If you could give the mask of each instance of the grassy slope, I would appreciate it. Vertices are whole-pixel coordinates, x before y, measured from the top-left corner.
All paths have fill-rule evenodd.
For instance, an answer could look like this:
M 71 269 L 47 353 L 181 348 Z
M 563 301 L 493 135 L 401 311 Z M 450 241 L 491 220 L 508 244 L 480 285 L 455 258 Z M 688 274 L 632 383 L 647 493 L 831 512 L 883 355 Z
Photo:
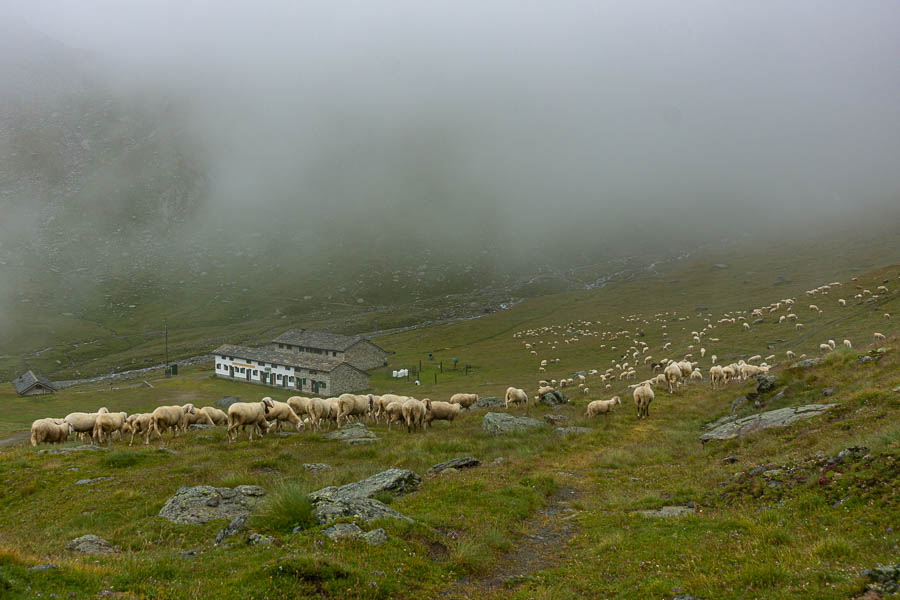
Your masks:
M 575 503 L 577 534 L 565 547 L 567 559 L 498 594 L 543 598 L 580 597 L 667 598 L 678 589 L 703 597 L 844 598 L 860 588 L 859 569 L 896 559 L 898 534 L 889 530 L 897 513 L 897 471 L 883 457 L 898 454 L 900 395 L 889 391 L 900 383 L 896 350 L 876 365 L 857 366 L 854 353 L 836 353 L 827 365 L 804 372 L 777 370 L 789 393 L 766 408 L 818 401 L 823 387 L 835 385 L 840 409 L 831 415 L 741 441 L 703 446 L 697 441 L 703 423 L 727 413 L 732 399 L 752 386 L 734 386 L 716 393 L 696 384 L 672 397 L 660 391 L 647 421 L 636 420 L 629 398 L 609 420 L 583 423 L 583 399 L 559 411 L 574 425 L 592 426 L 594 433 L 561 441 L 548 431 L 498 438 L 483 435 L 478 412 L 418 436 L 374 427 L 385 440 L 372 447 L 348 447 L 307 435 L 225 445 L 222 430 L 203 440 L 199 431 L 167 444 L 178 456 L 143 447 L 68 456 L 37 455 L 33 449 L 13 446 L 1 449 L 4 486 L 0 500 L 0 583 L 13 597 L 33 590 L 94 596 L 103 589 L 126 590 L 135 597 L 418 597 L 435 595 L 458 578 L 489 574 L 504 552 L 521 540 L 525 521 L 560 484 L 581 491 Z M 650 277 L 600 290 L 541 297 L 483 319 L 400 333 L 379 341 L 396 352 L 391 367 L 413 366 L 430 351 L 448 367 L 451 356 L 475 366 L 471 374 L 444 371 L 434 386 L 434 363 L 422 374 L 423 387 L 392 380 L 384 370 L 373 375 L 374 388 L 437 398 L 462 389 L 500 396 L 508 384 L 534 389 L 539 358 L 561 358 L 546 377 L 560 377 L 579 369 L 604 368 L 619 354 L 589 336 L 534 358 L 512 334 L 518 330 L 585 319 L 603 322 L 601 329 L 630 328 L 622 317 L 641 312 L 649 322 L 641 325 L 654 356 L 661 357 L 662 323 L 667 324 L 675 357 L 687 349 L 690 331 L 703 326 L 700 318 L 793 296 L 809 337 L 799 339 L 791 326 L 767 321 L 746 333 L 738 326 L 718 327 L 711 335 L 722 339 L 712 350 L 724 360 L 746 353 L 766 353 L 765 342 L 786 338 L 776 349 L 813 353 L 826 338 L 849 338 L 862 349 L 877 329 L 897 340 L 895 326 L 864 306 L 839 309 L 835 294 L 815 299 L 826 315 L 812 319 L 803 289 L 832 280 L 845 266 L 819 263 L 785 267 L 793 283 L 772 285 L 779 270 L 738 254 L 721 259 L 730 266 L 722 271 L 700 262 L 664 278 Z M 298 535 L 275 532 L 278 542 L 272 549 L 210 546 L 222 523 L 177 527 L 154 516 L 166 498 L 182 485 L 255 483 L 271 489 L 288 480 L 308 489 L 347 482 L 392 466 L 423 471 L 434 462 L 470 453 L 485 462 L 479 469 L 427 480 L 420 491 L 394 501 L 393 506 L 420 522 L 413 526 L 385 523 L 391 542 L 374 550 L 354 542 L 333 545 L 314 532 Z M 153 382 L 157 387 L 110 390 L 99 386 L 68 390 L 50 398 L 20 400 L 4 390 L 4 431 L 22 428 L 35 417 L 101 406 L 131 412 L 173 402 L 209 403 L 226 394 L 257 398 L 262 389 L 206 378 L 204 370 L 189 370 L 185 376 Z M 779 465 L 858 444 L 869 446 L 877 460 L 822 487 L 809 482 L 776 491 L 733 475 L 759 465 Z M 84 559 L 63 552 L 66 540 L 92 532 L 117 543 L 124 553 L 112 559 Z M 665 521 L 638 518 L 631 510 L 695 500 L 701 508 L 698 515 Z M 832 508 L 843 482 L 863 482 L 875 471 L 892 488 L 872 485 L 840 491 L 851 499 Z M 897 289 L 897 266 L 868 273 L 860 281 L 872 289 L 886 278 Z M 64 567 L 58 571 L 31 574 L 25 567 L 49 560 Z M 303 462 L 327 462 L 336 468 L 324 474 L 306 474 Z M 690 321 L 655 321 L 649 315 L 676 310 Z M 74 480 L 111 474 L 115 481 L 75 487 Z M 624 383 L 603 391 L 595 380 L 593 398 L 624 392 Z M 190 560 L 178 552 L 201 546 L 203 552 Z M 899 315 L 896 290 L 886 309 Z M 731 454 L 739 459 L 732 466 L 720 460 Z M 708 306 L 698 319 L 692 308 Z M 540 406 L 531 415 L 551 412 Z

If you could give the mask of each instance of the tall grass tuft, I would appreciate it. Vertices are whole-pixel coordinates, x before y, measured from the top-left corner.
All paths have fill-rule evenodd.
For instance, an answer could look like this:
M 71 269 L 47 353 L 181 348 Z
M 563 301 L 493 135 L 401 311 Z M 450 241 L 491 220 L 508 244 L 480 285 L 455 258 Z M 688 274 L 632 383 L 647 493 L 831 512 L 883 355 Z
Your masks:
M 313 526 L 315 522 L 312 505 L 302 487 L 296 484 L 285 484 L 271 492 L 253 518 L 254 526 L 275 531 L 290 532 L 296 527 L 307 528 Z

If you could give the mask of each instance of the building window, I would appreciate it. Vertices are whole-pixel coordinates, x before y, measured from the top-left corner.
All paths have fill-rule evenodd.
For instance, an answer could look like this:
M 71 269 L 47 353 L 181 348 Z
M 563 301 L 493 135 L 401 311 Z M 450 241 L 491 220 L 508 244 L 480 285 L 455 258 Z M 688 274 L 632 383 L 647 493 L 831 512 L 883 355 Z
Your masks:
M 337 352 L 336 351 L 332 353 L 335 358 L 337 356 Z
M 288 378 L 289 383 L 294 383 L 294 378 L 293 376 L 289 376 L 289 380 Z
M 325 389 L 326 387 L 326 383 L 321 381 L 319 385 L 320 389 Z
M 252 375 L 254 376 L 258 376 L 258 370 L 253 370 Z

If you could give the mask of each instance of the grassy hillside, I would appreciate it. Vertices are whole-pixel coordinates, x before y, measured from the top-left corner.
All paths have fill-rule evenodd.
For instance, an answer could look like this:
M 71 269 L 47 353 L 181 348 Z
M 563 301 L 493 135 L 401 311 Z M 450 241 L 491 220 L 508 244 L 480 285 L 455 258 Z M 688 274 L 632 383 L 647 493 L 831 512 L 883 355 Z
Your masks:
M 900 434 L 900 357 L 894 348 L 876 362 L 857 362 L 872 345 L 873 330 L 888 335 L 887 347 L 898 345 L 896 321 L 883 319 L 884 311 L 900 315 L 900 268 L 894 266 L 860 272 L 858 283 L 834 275 L 848 266 L 818 263 L 805 270 L 786 261 L 737 254 L 719 259 L 727 269 L 700 260 L 666 277 L 647 275 L 601 289 L 539 297 L 480 319 L 402 332 L 378 340 L 395 353 L 388 368 L 372 373 L 375 393 L 391 391 L 438 399 L 460 390 L 500 396 L 509 384 L 533 391 L 539 378 L 560 378 L 581 370 L 608 368 L 638 338 L 651 346 L 646 355 L 680 357 L 692 342 L 690 333 L 723 316 L 794 296 L 802 331 L 768 314 L 748 332 L 739 324 L 716 325 L 704 341 L 723 363 L 748 354 L 777 354 L 778 389 L 743 407 L 740 414 L 823 401 L 840 405 L 824 416 L 730 442 L 698 442 L 704 424 L 728 414 L 734 398 L 756 388 L 751 382 L 712 392 L 706 382 L 691 384 L 671 396 L 659 388 L 647 420 L 637 420 L 625 381 L 611 381 L 608 391 L 596 377 L 587 379 L 592 392 L 557 410 L 533 405 L 527 413 L 538 418 L 550 413 L 568 417 L 567 425 L 590 427 L 589 434 L 560 438 L 550 429 L 493 438 L 481 431 L 481 410 L 416 435 L 371 425 L 382 440 L 370 446 L 346 446 L 309 432 L 227 444 L 223 431 L 196 432 L 147 447 L 114 442 L 112 450 L 46 456 L 18 442 L 3 446 L 0 548 L 0 584 L 10 598 L 53 593 L 89 597 L 108 592 L 136 598 L 229 597 L 562 597 L 670 598 L 680 592 L 708 598 L 848 598 L 863 591 L 862 569 L 896 561 Z M 294 535 L 284 523 L 300 522 L 302 516 L 271 510 L 254 520 L 250 529 L 275 537 L 273 547 L 212 543 L 224 521 L 200 526 L 174 525 L 155 515 L 179 486 L 256 484 L 281 497 L 356 480 L 391 467 L 410 468 L 422 475 L 431 464 L 466 454 L 482 460 L 481 467 L 426 479 L 418 491 L 390 502 L 417 523 L 383 522 L 390 541 L 374 549 L 361 542 L 329 542 L 316 526 Z M 6 389 L 0 396 L 6 410 L 0 428 L 11 435 L 37 417 L 101 407 L 132 412 L 172 403 L 210 404 L 225 394 L 256 400 L 265 389 L 209 378 L 209 368 L 197 367 L 174 379 L 152 379 L 153 389 L 122 383 L 71 388 L 49 398 L 19 399 Z M 819 355 L 818 345 L 829 338 L 851 340 L 856 348 L 829 353 L 826 364 L 808 369 L 787 369 L 784 351 Z M 122 551 L 109 558 L 82 558 L 63 550 L 67 541 L 88 532 L 107 538 Z M 589 421 L 582 417 L 587 400 L 620 394 L 625 402 L 608 418 Z M 672 519 L 645 518 L 635 511 L 691 503 L 696 512 Z M 554 326 L 537 356 L 529 354 L 517 333 Z M 422 386 L 389 378 L 389 369 L 417 366 L 423 360 Z M 890 291 L 871 303 L 852 300 L 857 285 L 873 290 L 885 280 Z M 804 290 L 837 279 L 845 284 L 825 296 L 805 297 Z M 628 332 L 616 338 L 564 333 L 568 330 Z M 331 472 L 309 473 L 301 465 L 315 461 L 333 465 Z M 62 568 L 32 573 L 29 566 L 50 561 Z M 837 452 L 856 445 L 868 448 L 836 461 Z M 101 476 L 114 479 L 76 487 L 74 481 Z M 545 374 L 537 371 L 542 358 L 559 359 Z M 806 307 L 816 302 L 825 313 L 818 317 Z M 650 376 L 650 367 L 639 366 L 638 379 Z M 670 352 L 660 350 L 665 338 L 673 342 Z

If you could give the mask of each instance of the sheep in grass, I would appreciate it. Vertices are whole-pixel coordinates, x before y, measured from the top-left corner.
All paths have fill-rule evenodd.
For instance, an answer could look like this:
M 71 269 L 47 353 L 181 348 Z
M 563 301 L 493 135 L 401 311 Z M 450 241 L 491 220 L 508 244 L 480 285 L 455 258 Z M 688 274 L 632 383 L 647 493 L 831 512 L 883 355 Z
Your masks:
M 193 414 L 186 414 L 185 419 L 187 427 L 196 424 L 214 426 L 215 424 L 211 416 L 201 409 L 197 409 Z M 227 421 L 227 414 L 226 419 Z
M 888 313 L 884 313 L 883 318 L 887 320 L 891 320 L 891 315 Z
M 792 351 L 789 350 L 785 352 L 788 359 L 789 360 L 793 360 L 795 357 L 795 353 Z
M 877 342 L 882 342 L 886 340 L 886 336 L 883 334 L 878 332 L 874 332 L 876 333 L 873 333 L 874 340 Z
M 735 368 L 729 365 L 722 368 L 724 379 L 723 383 L 726 384 L 730 381 L 735 379 L 738 374 Z
M 104 435 L 107 435 L 108 445 L 112 440 L 112 434 L 116 432 L 121 432 L 128 415 L 124 412 L 118 413 L 108 413 L 100 414 L 96 420 L 92 434 L 92 439 L 95 444 L 102 444 Z
M 459 414 L 461 409 L 461 405 L 438 401 L 430 402 L 425 415 L 424 422 L 426 427 L 436 420 L 444 420 L 452 422 Z
M 608 400 L 596 400 L 589 403 L 586 408 L 585 417 L 588 418 L 592 418 L 600 414 L 607 415 L 610 413 L 615 405 L 621 404 L 620 396 L 615 396 Z
M 846 307 L 847 304 L 845 299 L 838 299 L 839 306 Z
M 238 428 L 243 428 L 250 427 L 249 440 L 252 442 L 254 430 L 258 428 L 263 432 L 268 432 L 270 425 L 266 417 L 269 411 L 273 408 L 274 404 L 271 398 L 266 397 L 259 402 L 246 403 L 242 402 L 235 403 L 228 407 L 228 431 L 229 443 L 235 440 L 238 434 Z
M 72 425 L 73 433 L 77 434 L 80 440 L 84 440 L 88 435 L 92 435 L 94 425 L 99 414 L 104 414 L 109 412 L 105 407 L 94 413 L 75 412 L 69 413 L 63 420 Z
M 30 433 L 30 441 L 32 446 L 36 446 L 43 443 L 64 443 L 68 440 L 68 436 L 73 432 L 73 428 L 71 424 L 63 420 L 50 418 L 45 418 L 36 420 L 32 423 Z
M 828 344 L 819 344 L 819 349 L 824 352 L 830 352 L 832 349 L 830 345 Z
M 506 392 L 505 397 L 505 408 L 509 409 L 511 405 L 524 404 L 527 408 L 528 402 L 528 395 L 520 388 L 509 387 Z
M 403 414 L 402 410 L 403 402 L 395 401 L 391 401 L 384 409 L 383 414 L 385 417 L 389 431 L 391 428 L 393 423 L 397 422 L 399 423 L 403 423 Z
M 151 433 L 155 433 L 160 438 L 162 438 L 162 433 L 171 428 L 173 440 L 177 435 L 178 430 L 185 431 L 187 427 L 187 422 L 185 415 L 195 413 L 194 405 L 190 403 L 182 406 L 173 405 L 157 407 L 152 413 Z
M 200 409 L 199 412 L 206 414 L 213 425 L 218 426 L 227 425 L 227 414 L 223 411 L 217 408 L 211 406 L 207 406 Z
M 636 388 L 633 393 L 633 396 L 637 409 L 638 418 L 642 418 L 649 417 L 649 406 L 655 396 L 651 386 L 643 385 Z
M 413 398 L 409 398 L 402 406 L 403 421 L 406 423 L 408 434 L 417 429 L 424 429 L 426 425 L 425 422 L 425 416 L 430 407 L 431 403 L 429 399 L 420 400 Z
M 668 387 L 669 393 L 672 394 L 681 382 L 682 378 L 682 371 L 678 364 L 673 362 L 668 365 L 664 371 L 664 373 Z
M 724 385 L 725 381 L 725 377 L 722 366 L 714 366 L 709 369 L 710 382 L 712 389 L 716 389 Z
M 300 396 L 292 396 L 288 398 L 287 403 L 299 417 L 308 415 L 308 409 L 311 398 Z
M 145 445 L 149 443 L 150 430 L 152 423 L 152 413 L 141 413 L 139 414 L 133 414 L 128 416 L 122 430 L 123 435 L 131 433 L 129 447 L 133 445 L 134 435 L 143 435 Z
M 769 369 L 768 367 L 763 367 L 747 364 L 743 364 L 740 369 L 741 377 L 744 381 L 745 380 L 758 375 L 767 373 Z
M 695 369 L 695 370 L 691 372 L 690 377 L 689 375 L 690 380 L 698 380 L 702 381 L 703 377 L 701 372 L 699 369 Z
M 303 430 L 303 422 L 288 403 L 277 401 L 271 401 L 270 408 L 266 416 L 266 420 L 270 422 L 270 427 L 279 430 L 281 422 L 287 422 L 294 426 L 295 430 L 299 432 Z
M 330 403 L 326 400 L 321 398 L 311 398 L 307 407 L 307 412 L 310 423 L 316 430 L 320 430 L 323 423 L 329 418 L 331 407 Z
M 340 428 L 342 418 L 346 424 L 351 417 L 365 416 L 372 413 L 373 405 L 373 399 L 368 395 L 360 395 L 345 393 L 338 396 L 338 407 L 337 424 Z
M 449 404 L 457 404 L 463 409 L 468 410 L 478 401 L 478 394 L 466 393 L 456 393 L 451 396 L 449 400 Z M 546 386 L 548 382 L 542 381 L 541 384 Z

